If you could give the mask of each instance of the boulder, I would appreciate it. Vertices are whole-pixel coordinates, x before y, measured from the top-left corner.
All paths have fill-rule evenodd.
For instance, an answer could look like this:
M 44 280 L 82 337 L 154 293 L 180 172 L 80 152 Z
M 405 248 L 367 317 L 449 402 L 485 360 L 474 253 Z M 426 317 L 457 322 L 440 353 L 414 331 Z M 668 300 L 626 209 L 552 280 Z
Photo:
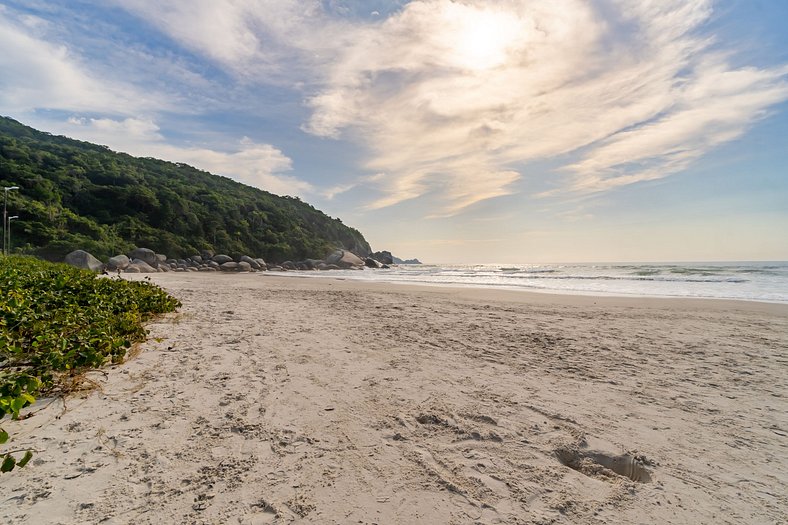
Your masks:
M 256 258 L 255 261 L 260 265 L 260 269 L 263 270 L 267 269 L 267 265 L 263 258 Z
M 327 265 L 336 265 L 341 268 L 364 267 L 364 261 L 351 252 L 344 250 L 337 250 L 327 257 L 325 261 Z
M 238 271 L 243 272 L 250 272 L 252 271 L 252 267 L 248 262 L 242 261 L 238 263 L 237 262 L 237 267 Z
M 212 257 L 212 260 L 217 263 L 221 265 L 225 263 L 232 262 L 234 262 L 232 258 L 232 257 L 229 256 L 224 254 L 219 254 Z
M 212 268 L 215 269 L 219 269 L 220 265 L 216 262 L 211 260 L 206 263 L 207 266 Z
M 144 262 L 152 267 L 156 267 L 159 261 L 156 254 L 153 250 L 146 248 L 138 248 L 129 253 L 129 258 L 133 260 L 136 259 L 140 260 Z
M 188 272 L 195 272 L 199 271 L 198 268 L 194 267 L 189 267 L 185 270 Z
M 217 270 L 216 268 L 209 266 L 204 266 L 200 268 L 199 267 L 198 271 L 203 272 L 216 272 Z
M 248 256 L 244 255 L 239 258 L 240 259 L 239 263 L 242 262 L 249 264 L 251 268 L 258 270 L 260 269 L 260 264 L 254 259 Z
M 296 270 L 297 268 L 295 264 L 291 261 L 286 261 L 281 264 L 281 268 L 288 270 Z
M 129 265 L 126 269 L 127 273 L 131 268 L 136 268 L 138 273 L 154 273 L 158 271 L 153 267 L 143 260 L 137 259 L 133 259 Z
M 167 256 L 164 254 L 156 254 L 157 264 L 157 266 L 162 266 L 160 265 L 166 264 Z
M 321 271 L 328 270 L 338 270 L 341 268 L 340 267 L 334 264 L 329 264 L 323 263 L 318 266 L 318 270 L 323 270 Z
M 203 263 L 203 258 L 199 255 L 192 255 L 189 259 L 197 263 Z
M 393 264 L 393 255 L 388 251 L 379 251 L 375 252 L 369 256 L 371 258 L 382 264 L 388 265 Z
M 107 270 L 122 270 L 126 268 L 130 263 L 130 259 L 125 255 L 121 254 L 110 258 L 107 263 Z
M 201 257 L 206 261 L 213 258 L 215 254 L 214 253 L 213 251 L 209 250 L 201 250 L 200 253 Z
M 375 259 L 371 257 L 367 257 L 364 261 L 365 266 L 369 268 L 374 268 L 376 269 L 381 267 L 381 263 Z
M 228 261 L 221 264 L 220 265 L 220 270 L 222 271 L 229 272 L 233 272 L 238 270 L 238 263 L 237 263 L 233 261 Z
M 66 263 L 75 267 L 96 272 L 100 272 L 104 270 L 105 266 L 102 262 L 89 253 L 83 250 L 75 250 L 66 255 L 65 260 Z
M 139 268 L 135 266 L 129 266 L 123 270 L 125 274 L 126 273 L 141 273 Z

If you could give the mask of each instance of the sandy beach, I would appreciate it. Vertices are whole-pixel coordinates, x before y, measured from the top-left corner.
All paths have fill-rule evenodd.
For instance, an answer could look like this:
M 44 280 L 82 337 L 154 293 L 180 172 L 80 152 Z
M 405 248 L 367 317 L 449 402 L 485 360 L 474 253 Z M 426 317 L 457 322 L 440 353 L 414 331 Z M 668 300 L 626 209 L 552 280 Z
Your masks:
M 151 277 L 183 302 L 181 310 L 149 324 L 150 338 L 126 363 L 88 374 L 97 386 L 92 392 L 36 403 L 31 418 L 4 423 L 14 448 L 33 447 L 37 455 L 26 468 L 0 477 L 2 523 L 209 524 L 317 523 L 322 524 L 662 523 L 771 524 L 788 522 L 788 306 L 753 302 L 565 296 L 509 291 L 412 286 L 254 274 L 168 273 Z

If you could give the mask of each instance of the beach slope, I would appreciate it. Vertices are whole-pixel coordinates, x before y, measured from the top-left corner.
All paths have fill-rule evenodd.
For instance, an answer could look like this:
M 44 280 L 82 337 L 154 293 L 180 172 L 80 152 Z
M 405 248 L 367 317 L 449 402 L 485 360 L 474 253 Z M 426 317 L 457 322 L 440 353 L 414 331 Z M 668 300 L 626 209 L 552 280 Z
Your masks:
M 181 310 L 149 325 L 150 339 L 129 362 L 88 376 L 98 385 L 90 394 L 36 404 L 32 418 L 6 424 L 16 448 L 31 447 L 38 451 L 28 467 L 3 476 L 0 518 L 4 523 L 322 523 L 580 523 L 779 523 L 787 518 L 788 445 L 788 307 L 783 305 L 695 300 L 601 298 L 279 277 L 259 274 L 219 275 L 155 274 L 151 278 L 184 302 Z

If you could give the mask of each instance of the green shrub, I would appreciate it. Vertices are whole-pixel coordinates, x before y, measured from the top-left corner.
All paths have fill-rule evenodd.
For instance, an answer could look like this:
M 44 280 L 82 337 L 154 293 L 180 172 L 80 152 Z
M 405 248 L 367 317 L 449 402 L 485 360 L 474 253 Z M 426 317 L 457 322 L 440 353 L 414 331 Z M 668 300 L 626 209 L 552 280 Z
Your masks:
M 35 395 L 57 388 L 61 379 L 110 362 L 121 362 L 131 344 L 145 339 L 144 322 L 154 315 L 172 311 L 181 304 L 160 288 L 148 282 L 127 281 L 100 277 L 91 272 L 27 257 L 0 257 L 0 421 L 7 415 L 18 419 L 20 410 L 35 401 Z M 17 462 L 10 452 L 0 453 L 0 471 L 5 472 L 28 462 L 29 453 Z M 8 434 L 0 428 L 0 445 L 8 441 Z

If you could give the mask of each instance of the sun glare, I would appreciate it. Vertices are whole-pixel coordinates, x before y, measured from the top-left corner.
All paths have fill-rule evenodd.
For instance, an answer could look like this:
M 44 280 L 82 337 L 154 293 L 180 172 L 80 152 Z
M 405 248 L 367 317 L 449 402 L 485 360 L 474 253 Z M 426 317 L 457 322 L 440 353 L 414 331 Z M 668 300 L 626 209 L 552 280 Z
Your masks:
M 462 67 L 474 70 L 490 69 L 504 65 L 508 60 L 510 51 L 521 37 L 521 27 L 516 17 L 501 11 L 483 10 L 466 10 L 460 14 L 455 24 L 451 24 L 452 33 L 449 38 L 452 43 L 452 61 Z

